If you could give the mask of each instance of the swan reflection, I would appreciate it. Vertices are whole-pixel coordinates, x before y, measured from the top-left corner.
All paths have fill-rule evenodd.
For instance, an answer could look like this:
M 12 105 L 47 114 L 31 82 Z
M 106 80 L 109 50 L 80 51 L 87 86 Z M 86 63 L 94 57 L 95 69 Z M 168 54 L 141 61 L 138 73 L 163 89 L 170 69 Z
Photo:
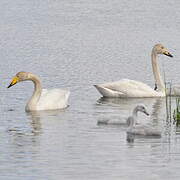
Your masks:
M 42 131 L 42 122 L 40 122 L 44 119 L 45 121 L 47 118 L 47 121 L 51 121 L 51 118 L 55 119 L 53 118 L 58 117 L 58 115 L 64 112 L 64 110 L 54 110 L 52 111 L 36 111 L 28 112 L 27 114 L 29 119 L 31 120 L 32 132 L 35 135 L 39 135 Z

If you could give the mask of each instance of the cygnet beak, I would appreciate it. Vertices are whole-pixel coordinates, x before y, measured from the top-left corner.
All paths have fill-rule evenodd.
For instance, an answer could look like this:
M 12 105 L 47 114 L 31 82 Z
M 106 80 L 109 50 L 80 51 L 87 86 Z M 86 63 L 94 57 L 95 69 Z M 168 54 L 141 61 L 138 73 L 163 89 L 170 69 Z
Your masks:
M 149 113 L 146 111 L 143 112 L 148 116 L 149 116 Z

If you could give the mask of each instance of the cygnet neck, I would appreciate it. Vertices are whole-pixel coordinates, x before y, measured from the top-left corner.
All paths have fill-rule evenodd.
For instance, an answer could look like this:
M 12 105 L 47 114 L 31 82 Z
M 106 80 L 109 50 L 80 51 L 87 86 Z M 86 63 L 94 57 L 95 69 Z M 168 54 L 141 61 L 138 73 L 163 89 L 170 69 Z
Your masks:
M 138 108 L 137 107 L 133 110 L 132 117 L 130 120 L 129 128 L 130 127 L 131 128 L 136 124 L 137 120 Z

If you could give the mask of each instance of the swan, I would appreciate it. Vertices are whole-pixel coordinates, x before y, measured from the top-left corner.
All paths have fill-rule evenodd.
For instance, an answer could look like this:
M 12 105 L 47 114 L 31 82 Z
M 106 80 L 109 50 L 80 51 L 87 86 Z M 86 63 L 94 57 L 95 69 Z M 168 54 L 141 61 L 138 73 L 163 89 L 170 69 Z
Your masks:
M 144 105 L 137 105 L 134 109 L 132 113 L 132 116 L 130 116 L 125 120 L 124 121 L 115 119 L 108 119 L 98 120 L 97 124 L 98 122 L 98 124 L 113 125 L 127 125 L 129 126 L 131 121 L 132 121 L 136 124 L 138 124 L 137 115 L 137 114 L 139 111 L 145 113 L 146 115 L 150 115 L 148 113 L 144 107 Z
M 163 54 L 170 57 L 173 57 L 165 47 L 161 44 L 157 44 L 153 47 L 151 55 L 152 66 L 155 82 L 155 89 L 154 89 L 147 85 L 141 82 L 133 80 L 125 79 L 119 80 L 121 81 L 111 82 L 107 83 L 98 85 L 94 85 L 97 90 L 105 97 L 151 97 L 162 97 L 166 96 L 165 90 L 165 86 L 160 74 L 160 72 L 157 59 L 157 55 L 159 54 Z
M 137 124 L 137 119 L 136 121 L 137 116 L 137 112 L 139 111 L 144 113 L 149 116 L 149 115 L 144 105 L 139 105 L 134 109 L 133 114 L 133 115 L 128 118 L 127 122 L 128 126 L 127 133 L 129 135 L 134 135 L 151 136 L 161 136 L 161 132 L 158 130 L 149 126 L 140 124 Z
M 34 91 L 32 96 L 26 105 L 25 109 L 27 112 L 31 111 L 48 110 L 63 109 L 67 107 L 68 106 L 67 102 L 69 97 L 70 92 L 68 90 L 56 89 L 46 90 L 48 89 L 42 89 L 42 86 L 39 77 L 29 72 L 18 72 L 14 78 L 12 80 L 9 86 L 7 87 L 9 88 L 19 82 L 24 81 L 32 81 L 34 84 Z

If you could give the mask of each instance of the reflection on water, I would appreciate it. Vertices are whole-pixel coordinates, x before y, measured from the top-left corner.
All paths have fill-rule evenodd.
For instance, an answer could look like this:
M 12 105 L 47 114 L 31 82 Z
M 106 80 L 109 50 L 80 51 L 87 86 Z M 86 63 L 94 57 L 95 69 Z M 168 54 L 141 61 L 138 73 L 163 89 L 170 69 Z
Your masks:
M 121 180 L 138 179 L 142 177 L 153 179 L 179 179 L 180 175 L 179 167 L 180 161 L 180 136 L 177 129 L 166 117 L 165 100 L 156 98 L 136 99 L 108 99 L 102 98 L 96 101 L 100 95 L 91 84 L 115 81 L 123 78 L 136 79 L 154 87 L 150 57 L 151 48 L 156 43 L 162 42 L 174 55 L 174 61 L 166 61 L 166 57 L 160 57 L 159 64 L 163 64 L 163 70 L 166 74 L 166 79 L 178 83 L 180 74 L 178 57 L 180 56 L 179 46 L 180 42 L 179 19 L 180 15 L 179 6 L 179 1 L 165 1 L 161 0 L 143 1 L 121 1 L 117 0 L 95 1 L 90 0 L 82 1 L 70 1 L 64 0 L 56 1 L 33 0 L 29 1 L 13 0 L 0 1 L 1 25 L 0 33 L 1 45 L 1 82 L 0 91 L 1 95 L 0 124 L 0 179 L 14 180 L 47 179 L 73 180 L 106 179 Z M 31 83 L 19 84 L 10 90 L 6 89 L 12 75 L 22 70 L 32 72 L 40 76 L 44 88 L 51 88 L 68 87 L 71 91 L 69 102 L 70 107 L 64 111 L 24 113 L 24 107 L 27 100 L 32 94 L 33 87 Z M 137 137 L 130 144 L 126 139 L 126 127 L 118 126 L 98 126 L 97 121 L 101 119 L 113 119 L 123 121 L 131 114 L 134 107 L 139 103 L 145 104 L 151 116 L 146 118 L 142 113 L 138 114 L 141 123 L 147 123 L 155 127 L 162 129 L 163 135 L 161 139 Z M 172 111 L 176 102 L 172 98 Z
M 129 111 L 130 110 L 131 110 L 131 114 L 136 105 L 140 104 L 144 104 L 147 108 L 147 109 L 150 114 L 150 119 L 154 121 L 155 124 L 155 122 L 159 123 L 158 122 L 157 120 L 162 117 L 159 117 L 161 113 L 159 112 L 164 111 L 165 105 L 165 99 L 163 98 L 105 98 L 103 97 L 97 100 L 98 105 L 104 105 L 114 107 L 119 107 L 119 110 L 125 110 L 129 112 L 129 115 L 131 115 Z
M 127 133 L 127 137 L 126 138 L 127 142 L 132 143 L 134 142 L 135 136 L 135 135 Z
M 32 127 L 32 133 L 35 135 L 39 135 L 41 132 L 42 127 L 41 126 L 41 117 L 40 113 L 36 112 L 30 112 L 28 113 L 27 114 L 28 118 L 30 119 L 30 123 Z
M 129 106 L 131 105 L 134 106 L 138 104 L 142 104 L 141 103 L 146 105 L 150 103 L 153 104 L 154 102 L 155 106 L 159 106 L 164 99 L 165 98 L 110 98 L 102 97 L 96 101 L 100 104 L 118 105 Z
M 56 118 L 60 115 L 66 111 L 66 109 L 64 109 L 62 110 L 45 111 L 38 111 L 28 112 L 27 115 L 30 120 L 30 123 L 32 127 L 32 132 L 34 135 L 38 135 L 40 134 L 42 130 L 41 121 L 43 121 L 43 119 L 48 119 L 56 117 L 54 118 Z
M 127 133 L 126 140 L 128 141 L 126 142 L 133 143 L 135 139 L 142 139 L 140 138 L 145 139 L 159 139 L 162 137 L 160 136 L 150 136 L 136 135 L 130 134 L 132 133 Z
M 165 104 L 164 103 L 165 99 L 163 98 L 157 98 L 156 100 L 152 105 L 151 119 L 154 121 L 155 124 L 155 122 L 158 123 L 158 119 L 161 118 L 159 116 L 162 109 L 163 111 L 163 108 Z
M 147 119 L 149 124 L 152 126 L 158 127 L 159 120 L 160 121 L 162 121 L 162 117 L 159 117 L 163 108 L 165 100 L 165 98 L 141 98 L 143 99 L 137 98 L 106 98 L 102 97 L 97 101 L 99 105 L 118 106 L 122 109 L 126 109 L 127 110 L 131 109 L 131 111 L 127 117 L 131 115 L 134 108 L 139 104 L 144 104 L 148 107 L 147 111 L 148 110 L 150 114 L 150 117 L 147 117 L 147 118 L 140 113 L 138 113 L 138 119 L 140 119 L 140 122 L 138 123 L 147 123 L 147 122 L 142 120 Z M 112 116 L 108 116 L 109 121 L 110 120 L 114 120 L 113 122 L 121 122 L 125 124 L 126 123 L 126 119 L 121 119 L 121 112 L 120 110 L 118 118 L 120 119 L 116 120 L 117 119 L 114 115 L 114 113 L 113 112 Z M 137 137 L 141 137 L 139 136 L 135 136 L 131 134 L 127 134 L 127 138 L 126 138 L 128 142 L 134 142 L 134 138 Z M 104 122 L 107 120 L 107 116 L 103 116 L 105 117 L 100 117 L 100 120 L 97 121 Z M 154 138 L 155 137 L 150 137 L 152 138 Z M 114 123 L 115 126 L 116 123 Z M 149 137 L 145 137 L 148 138 L 150 138 Z

